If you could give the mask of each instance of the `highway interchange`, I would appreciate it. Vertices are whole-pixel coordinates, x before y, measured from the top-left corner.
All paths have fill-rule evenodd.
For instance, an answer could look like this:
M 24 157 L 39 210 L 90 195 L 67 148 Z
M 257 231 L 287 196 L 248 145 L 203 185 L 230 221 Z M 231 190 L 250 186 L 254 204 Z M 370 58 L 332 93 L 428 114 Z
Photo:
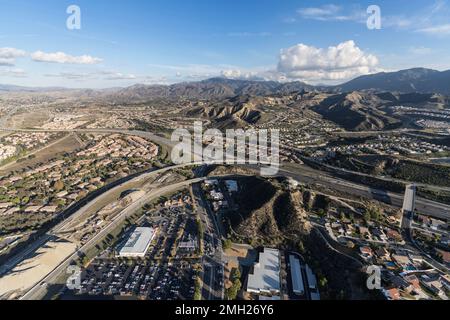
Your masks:
M 43 279 L 29 289 L 21 298 L 26 300 L 42 298 L 48 284 L 56 280 L 61 274 L 65 272 L 71 261 L 93 246 L 124 220 L 128 216 L 153 199 L 170 192 L 178 190 L 187 186 L 194 185 L 194 194 L 199 203 L 203 203 L 200 192 L 196 189 L 195 184 L 204 180 L 203 173 L 196 170 L 197 178 L 154 189 L 146 193 L 143 197 L 126 208 L 106 227 L 61 263 Z M 303 183 L 321 185 L 357 196 L 384 202 L 399 208 L 403 205 L 403 195 L 376 189 L 333 177 L 329 174 L 311 168 L 304 165 L 299 165 L 295 169 L 282 166 L 278 175 L 292 178 Z M 199 212 L 209 232 L 205 232 L 205 237 L 210 237 L 215 249 L 212 253 L 204 257 L 204 265 L 203 280 L 208 286 L 209 290 L 201 292 L 204 299 L 223 299 L 223 272 L 221 243 L 217 225 L 213 217 L 208 211 L 208 207 L 204 205 L 199 208 Z M 27 249 L 15 256 L 0 269 L 0 275 L 6 273 L 55 236 L 65 225 L 85 212 L 99 200 L 123 185 L 119 185 L 114 188 L 107 190 L 57 225 L 50 231 L 37 238 Z M 50 132 L 107 133 L 118 133 L 141 136 L 162 145 L 173 147 L 174 143 L 168 139 L 149 132 L 131 130 L 109 129 L 84 129 L 68 130 L 0 129 L 4 131 L 25 132 Z M 450 206 L 425 199 L 418 198 L 416 202 L 416 209 L 433 217 L 450 219 Z M 195 165 L 199 165 L 199 163 L 186 164 L 170 166 L 151 172 L 147 172 L 133 179 L 142 179 L 151 175 L 177 168 Z M 253 165 L 249 167 L 258 170 L 258 166 Z

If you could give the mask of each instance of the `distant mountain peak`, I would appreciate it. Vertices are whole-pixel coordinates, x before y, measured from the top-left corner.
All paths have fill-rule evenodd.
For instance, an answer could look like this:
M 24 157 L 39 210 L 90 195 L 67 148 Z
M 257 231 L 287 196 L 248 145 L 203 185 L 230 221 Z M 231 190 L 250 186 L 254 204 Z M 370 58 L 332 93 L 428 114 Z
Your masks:
M 424 68 L 413 68 L 392 72 L 383 72 L 369 75 L 361 76 L 341 85 L 335 87 L 335 89 L 346 92 L 351 91 L 369 90 L 397 92 L 410 93 L 414 92 L 423 93 L 437 93 L 449 95 L 450 93 L 450 71 L 440 71 Z

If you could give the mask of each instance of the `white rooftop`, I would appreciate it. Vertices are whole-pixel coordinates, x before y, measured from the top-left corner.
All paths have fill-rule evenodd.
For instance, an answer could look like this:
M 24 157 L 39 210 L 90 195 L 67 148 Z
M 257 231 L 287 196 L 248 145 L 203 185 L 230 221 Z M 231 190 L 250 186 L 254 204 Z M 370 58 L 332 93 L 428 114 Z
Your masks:
M 415 185 L 408 185 L 406 188 L 404 198 L 403 206 L 403 210 L 409 212 L 414 212 L 415 206 L 416 190 Z
M 155 230 L 153 228 L 137 227 L 133 232 L 125 244 L 122 248 L 119 253 L 120 256 L 144 256 L 155 234 Z
M 255 264 L 253 274 L 249 275 L 247 287 L 247 291 L 257 293 L 278 293 L 280 290 L 280 254 L 278 250 L 268 248 L 264 248 L 264 250 L 259 256 L 259 262 Z
M 292 285 L 294 293 L 301 295 L 303 295 L 305 291 L 304 288 L 303 278 L 300 264 L 299 260 L 295 256 L 291 255 L 289 257 L 291 276 L 292 281 Z

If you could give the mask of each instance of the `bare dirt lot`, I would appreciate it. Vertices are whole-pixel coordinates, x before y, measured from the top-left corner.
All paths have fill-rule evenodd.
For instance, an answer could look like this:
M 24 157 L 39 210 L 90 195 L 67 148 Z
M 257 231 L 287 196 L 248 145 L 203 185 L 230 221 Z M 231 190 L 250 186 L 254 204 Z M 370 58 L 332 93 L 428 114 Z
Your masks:
M 0 297 L 7 297 L 31 287 L 40 281 L 70 255 L 76 250 L 76 245 L 72 243 L 64 241 L 54 241 L 48 243 L 39 249 L 30 257 L 20 263 L 12 270 L 1 278 L 0 279 Z

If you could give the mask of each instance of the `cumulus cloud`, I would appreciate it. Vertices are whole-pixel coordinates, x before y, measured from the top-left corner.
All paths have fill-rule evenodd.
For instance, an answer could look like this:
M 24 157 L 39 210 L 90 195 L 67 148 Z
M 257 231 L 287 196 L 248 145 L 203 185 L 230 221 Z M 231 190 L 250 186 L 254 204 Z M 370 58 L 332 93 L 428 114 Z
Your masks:
M 283 74 L 290 79 L 296 79 L 313 81 L 322 80 L 344 80 L 364 74 L 368 74 L 377 71 L 378 60 L 376 56 L 366 53 L 356 46 L 355 42 L 351 40 L 326 48 L 318 48 L 302 44 L 298 44 L 289 48 L 281 50 L 278 64 L 277 71 Z
M 15 48 L 5 47 L 4 48 L 0 48 L 0 66 L 14 66 L 16 57 L 17 58 L 26 56 L 26 52 Z
M 102 59 L 90 56 L 89 55 L 75 56 L 70 55 L 63 52 L 47 53 L 41 51 L 37 51 L 31 54 L 32 61 L 40 62 L 56 63 L 67 64 L 81 64 L 90 65 L 99 63 L 103 61 Z

